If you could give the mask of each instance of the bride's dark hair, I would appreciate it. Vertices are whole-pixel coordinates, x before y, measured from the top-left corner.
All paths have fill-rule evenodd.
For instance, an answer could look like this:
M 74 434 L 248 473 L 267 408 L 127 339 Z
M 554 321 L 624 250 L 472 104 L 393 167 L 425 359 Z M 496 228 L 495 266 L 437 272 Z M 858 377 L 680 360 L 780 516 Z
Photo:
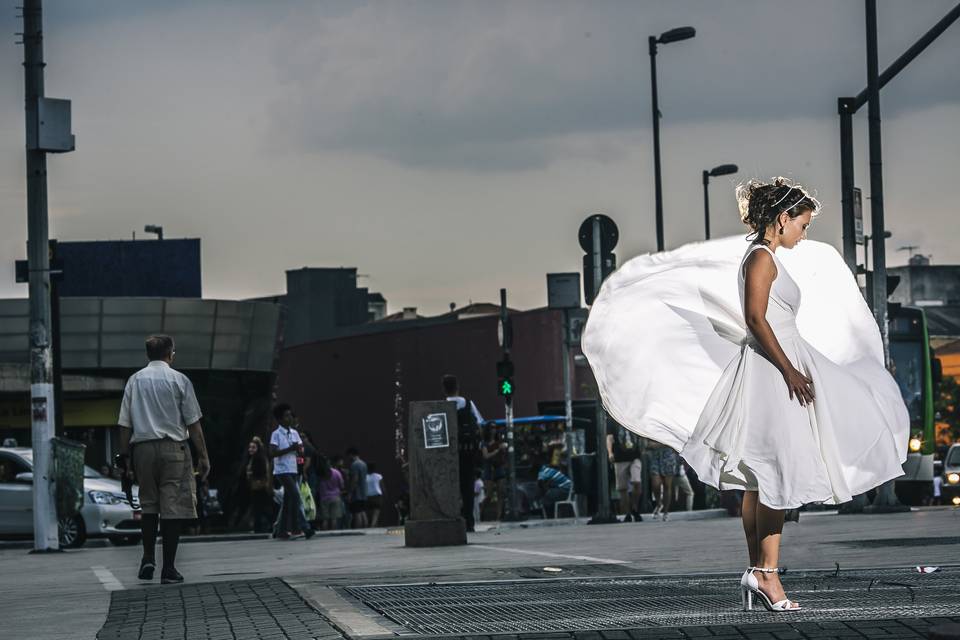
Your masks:
M 767 228 L 773 226 L 780 213 L 787 213 L 790 218 L 795 218 L 810 210 L 813 216 L 818 214 L 821 206 L 819 201 L 808 193 L 802 186 L 782 177 L 776 177 L 769 183 L 756 180 L 751 180 L 736 187 L 735 194 L 739 206 L 741 221 L 748 225 L 753 231 L 746 237 L 756 244 L 767 244 L 765 237 Z

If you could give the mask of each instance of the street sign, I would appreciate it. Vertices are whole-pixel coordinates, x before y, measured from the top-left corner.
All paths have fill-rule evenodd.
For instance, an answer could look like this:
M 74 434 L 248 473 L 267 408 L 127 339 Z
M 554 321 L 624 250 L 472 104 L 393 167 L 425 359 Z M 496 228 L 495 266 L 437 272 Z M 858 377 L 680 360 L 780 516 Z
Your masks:
M 619 237 L 618 227 L 612 219 L 603 214 L 595 214 L 586 218 L 581 225 L 578 232 L 578 239 L 580 245 L 584 252 L 592 253 L 594 249 L 593 242 L 593 223 L 594 219 L 598 219 L 600 223 L 600 248 L 602 253 L 609 253 L 616 247 Z
M 548 308 L 555 309 L 576 309 L 581 307 L 580 284 L 580 274 L 576 272 L 569 273 L 547 273 Z
M 853 192 L 853 208 L 854 224 L 855 240 L 856 244 L 863 245 L 864 241 L 863 213 L 862 210 L 862 192 L 860 188 L 854 187 Z

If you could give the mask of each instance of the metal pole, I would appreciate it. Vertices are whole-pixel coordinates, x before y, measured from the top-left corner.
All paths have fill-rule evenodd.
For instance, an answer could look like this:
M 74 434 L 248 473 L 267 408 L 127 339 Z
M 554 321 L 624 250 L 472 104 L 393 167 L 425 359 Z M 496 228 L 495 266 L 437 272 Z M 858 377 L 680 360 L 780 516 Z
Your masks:
M 660 152 L 660 135 L 659 126 L 660 114 L 658 104 L 656 69 L 657 37 L 652 36 L 648 37 L 651 70 L 653 133 L 655 188 L 655 216 L 657 251 L 664 251 L 663 207 L 662 198 Z
M 39 124 L 39 99 L 44 96 L 42 11 L 41 0 L 25 0 L 22 8 L 24 25 L 23 39 L 24 55 L 27 194 L 29 293 L 29 329 L 31 376 L 31 415 L 33 462 L 33 515 L 35 551 L 56 551 L 59 547 L 52 477 L 52 438 L 54 434 L 55 406 L 52 379 L 50 282 L 49 270 L 46 165 L 45 151 L 35 149 Z
M 705 239 L 710 240 L 710 227 L 709 204 L 709 193 L 708 189 L 709 179 L 709 172 L 705 170 L 702 173 L 703 184 L 704 206 Z
M 569 317 L 569 313 L 567 309 L 563 309 L 563 337 L 561 347 L 564 396 L 565 418 L 565 429 L 567 434 L 572 433 L 573 420 L 572 419 L 572 406 L 571 373 L 569 347 L 569 334 L 570 328 Z
M 507 512 L 509 520 L 518 520 L 515 439 L 512 402 L 512 395 L 504 397 L 505 407 L 505 425 L 508 448 L 508 499 Z M 507 316 L 506 289 L 501 287 L 500 291 L 501 323 L 504 333 L 503 355 L 505 359 L 509 359 L 510 348 L 507 344 L 506 333 Z
M 871 207 L 871 234 L 873 238 L 873 255 L 874 267 L 872 279 L 873 285 L 874 314 L 882 337 L 885 364 L 889 366 L 889 337 L 887 311 L 887 279 L 885 255 L 882 165 L 881 124 L 880 114 L 876 0 L 865 0 L 867 53 L 869 145 Z
M 596 446 L 598 501 L 598 506 L 595 521 L 601 523 L 611 521 L 608 476 L 608 460 L 606 438 L 606 413 L 598 396 L 596 415 Z M 601 230 L 599 217 L 593 217 L 593 240 L 594 288 L 595 296 L 599 296 L 602 281 Z
M 850 108 L 852 98 L 838 98 L 838 111 L 840 118 L 841 183 L 842 221 L 843 255 L 848 268 L 855 274 L 857 266 L 854 212 L 854 154 L 852 120 L 853 112 Z
M 883 87 L 904 68 L 960 17 L 960 4 L 958 4 L 885 70 L 879 77 L 879 88 Z M 851 112 L 855 112 L 869 100 L 870 89 L 869 85 L 853 99 Z
M 874 267 L 872 276 L 873 288 L 874 313 L 882 337 L 885 366 L 890 366 L 889 343 L 889 331 L 887 307 L 887 278 L 885 256 L 885 235 L 883 201 L 881 127 L 879 97 L 880 87 L 878 65 L 878 53 L 876 0 L 865 0 L 867 54 L 869 145 L 871 202 L 871 234 L 873 238 L 873 249 Z M 894 481 L 890 480 L 879 486 L 873 503 L 873 507 L 895 507 L 899 504 L 894 487 Z

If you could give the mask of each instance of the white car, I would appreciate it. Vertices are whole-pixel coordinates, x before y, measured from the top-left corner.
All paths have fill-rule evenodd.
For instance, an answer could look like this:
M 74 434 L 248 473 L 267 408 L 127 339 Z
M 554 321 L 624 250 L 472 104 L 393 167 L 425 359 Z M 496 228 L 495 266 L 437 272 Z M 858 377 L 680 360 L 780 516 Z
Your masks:
M 948 504 L 960 506 L 960 443 L 956 443 L 951 446 L 944 458 L 943 465 L 943 476 L 942 493 Z
M 139 487 L 133 486 L 134 506 L 129 505 L 122 489 L 120 481 L 106 477 L 85 465 L 84 470 L 84 503 L 80 513 L 74 517 L 62 519 L 59 524 L 60 545 L 69 548 L 82 546 L 88 537 L 106 537 L 116 544 L 132 544 L 140 540 L 140 513 L 137 499 Z M 7 537 L 20 536 L 33 536 L 32 472 L 32 450 L 28 448 L 0 448 L 0 536 Z

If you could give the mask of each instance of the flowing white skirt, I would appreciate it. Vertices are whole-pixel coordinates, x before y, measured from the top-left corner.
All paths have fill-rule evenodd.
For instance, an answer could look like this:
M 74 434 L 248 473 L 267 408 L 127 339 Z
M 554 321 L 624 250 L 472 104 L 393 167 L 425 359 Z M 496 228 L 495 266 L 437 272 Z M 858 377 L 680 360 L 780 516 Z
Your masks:
M 741 237 L 690 245 L 669 253 L 644 256 L 629 261 L 606 281 L 592 308 L 581 344 L 594 371 L 607 412 L 627 429 L 678 449 L 702 481 L 718 488 L 758 489 L 762 503 L 772 508 L 793 508 L 809 502 L 839 503 L 902 474 L 909 434 L 909 418 L 895 381 L 884 368 L 879 333 L 853 279 L 834 248 L 807 240 L 794 251 L 777 253 L 803 292 L 796 330 L 779 328 L 778 341 L 796 367 L 814 380 L 815 403 L 805 408 L 789 398 L 781 373 L 745 339 L 736 273 L 747 244 Z

